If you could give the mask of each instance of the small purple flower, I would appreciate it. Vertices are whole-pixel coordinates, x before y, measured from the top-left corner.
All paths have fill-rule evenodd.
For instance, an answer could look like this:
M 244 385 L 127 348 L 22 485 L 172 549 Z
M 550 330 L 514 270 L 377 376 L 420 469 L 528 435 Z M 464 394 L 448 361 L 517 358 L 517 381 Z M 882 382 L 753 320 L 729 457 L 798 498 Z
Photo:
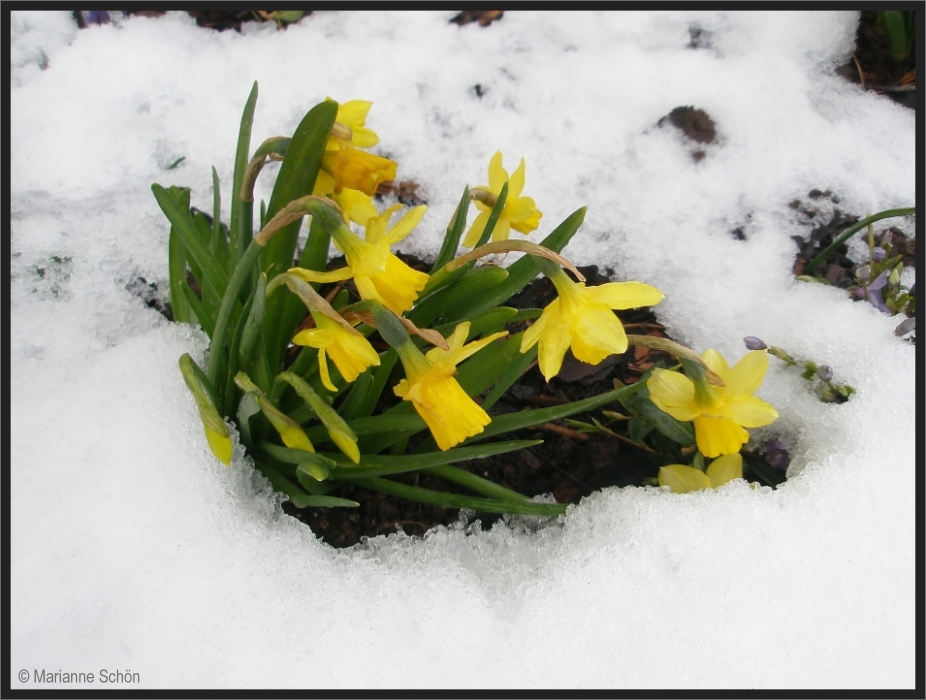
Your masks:
M 765 458 L 768 463 L 775 468 L 783 470 L 787 469 L 790 463 L 790 457 L 786 448 L 780 439 L 775 439 L 761 448 L 759 451 Z
M 832 368 L 828 365 L 824 364 L 825 365 L 820 365 L 817 369 L 817 375 L 822 381 L 827 382 L 831 381 L 833 377 L 833 372 Z
M 892 243 L 892 231 L 889 229 L 885 230 L 881 237 L 880 241 L 882 245 L 886 243 L 889 247 Z
M 866 286 L 856 287 L 852 289 L 852 294 L 856 299 L 868 301 L 882 312 L 891 313 L 890 309 L 886 306 L 882 290 L 886 285 L 888 281 L 888 276 L 887 271 L 883 271 L 876 279 Z
M 748 336 L 743 339 L 746 347 L 750 350 L 760 350 L 767 349 L 767 345 L 760 338 L 753 336 Z
M 887 254 L 885 249 L 881 247 L 874 247 L 871 252 L 871 259 L 874 261 L 879 262 L 884 260 Z

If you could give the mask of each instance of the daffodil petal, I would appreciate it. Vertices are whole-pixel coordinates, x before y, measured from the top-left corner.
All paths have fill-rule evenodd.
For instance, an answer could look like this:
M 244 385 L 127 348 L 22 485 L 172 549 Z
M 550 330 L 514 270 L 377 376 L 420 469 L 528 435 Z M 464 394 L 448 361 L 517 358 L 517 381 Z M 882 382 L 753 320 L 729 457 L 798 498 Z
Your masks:
M 373 103 L 369 101 L 359 100 L 349 100 L 339 105 L 336 120 L 353 128 L 356 126 L 363 126 Z
M 518 167 L 511 176 L 508 181 L 508 191 L 507 196 L 509 201 L 519 198 L 525 184 L 526 168 L 525 160 L 522 158 Z
M 502 168 L 502 155 L 501 151 L 497 151 L 491 158 L 488 170 L 489 182 L 489 189 L 497 195 L 508 178 L 508 173 Z
M 770 424 L 779 417 L 778 412 L 768 403 L 754 396 L 747 396 L 741 399 L 732 401 L 726 406 L 725 414 L 736 423 L 747 428 L 761 427 Z
M 491 240 L 494 241 L 504 241 L 509 239 L 511 226 L 509 220 L 502 214 L 497 221 L 492 233 Z
M 353 126 L 352 128 L 352 142 L 356 147 L 363 148 L 371 148 L 379 143 L 378 135 L 373 131 L 365 127 Z
M 722 455 L 711 462 L 706 471 L 706 475 L 709 480 L 711 485 L 716 488 L 725 484 L 732 480 L 743 478 L 743 462 L 741 454 L 738 452 L 734 454 Z
M 536 344 L 543 333 L 546 326 L 549 321 L 552 314 L 551 310 L 552 302 L 543 312 L 539 318 L 531 326 L 527 328 L 522 337 L 520 352 L 524 353 Z M 556 299 L 553 303 L 559 303 Z
M 620 321 L 610 309 L 603 305 L 597 304 L 588 304 L 578 319 L 571 345 L 573 353 L 578 360 L 591 364 L 597 364 L 612 354 L 621 354 L 627 350 L 628 343 L 625 331 Z
M 678 372 L 661 369 L 655 369 L 647 382 L 647 387 L 652 401 L 662 410 L 678 420 L 685 421 L 690 421 L 700 414 L 700 408 L 696 401 L 695 388 L 691 380 Z
M 353 274 L 350 267 L 346 267 L 338 270 L 327 272 L 322 272 L 300 268 L 291 268 L 287 271 L 292 273 L 304 280 L 308 282 L 314 282 L 325 283 L 339 281 L 349 279 Z
M 727 362 L 723 356 L 716 350 L 712 349 L 708 349 L 703 352 L 701 356 L 703 361 L 708 367 L 722 378 L 726 385 L 726 380 L 730 370 Z M 728 396 L 736 395 L 731 393 L 728 384 L 723 392 Z
M 327 364 L 326 353 L 324 347 L 319 350 L 318 358 L 320 377 L 324 386 L 331 391 L 336 392 L 337 388 L 332 382 Z
M 748 432 L 729 418 L 722 418 L 706 416 L 699 416 L 693 419 L 696 436 L 696 441 L 700 452 L 706 457 L 716 457 L 722 454 L 731 454 L 738 453 L 749 437 Z
M 422 205 L 412 209 L 403 216 L 389 231 L 385 237 L 391 246 L 402 240 L 419 224 L 427 210 L 428 206 Z
M 523 197 L 512 199 L 510 194 L 505 206 L 505 215 L 513 225 L 529 219 L 536 212 L 536 206 L 534 200 L 529 197 Z
M 346 188 L 344 188 L 339 195 L 333 195 L 333 199 L 347 216 L 355 223 L 362 226 L 366 225 L 370 219 L 376 217 L 378 213 L 371 197 L 359 191 Z
M 473 248 L 483 233 L 487 222 L 490 216 L 490 211 L 486 210 L 479 213 L 471 225 L 463 241 L 463 247 Z
M 704 472 L 689 466 L 675 464 L 662 467 L 659 470 L 657 478 L 660 486 L 667 486 L 675 493 L 686 493 L 711 488 L 711 482 Z
M 299 332 L 293 337 L 292 342 L 297 345 L 308 346 L 318 348 L 326 347 L 335 341 L 335 336 L 332 330 L 326 329 L 313 328 L 303 330 Z
M 319 170 L 313 190 L 313 195 L 318 196 L 327 196 L 332 194 L 336 188 L 336 184 L 334 178 L 326 172 L 322 170 Z
M 571 330 L 567 324 L 558 324 L 559 319 L 553 317 L 548 323 L 546 332 L 539 337 L 538 356 L 539 367 L 547 382 L 557 375 L 561 368 L 565 353 L 572 341 L 572 335 Z M 562 326 L 557 329 L 557 325 Z
M 664 298 L 664 294 L 653 286 L 639 282 L 632 281 L 630 282 L 613 282 L 587 288 L 586 293 L 588 300 L 603 304 L 612 309 L 626 309 L 656 305 Z
M 519 222 L 512 221 L 511 227 L 520 233 L 524 234 L 528 234 L 535 230 L 539 227 L 539 223 L 543 213 L 536 209 L 529 217 Z
M 747 352 L 734 367 L 723 377 L 726 384 L 725 395 L 731 398 L 752 394 L 760 387 L 768 368 L 768 353 L 765 349 Z

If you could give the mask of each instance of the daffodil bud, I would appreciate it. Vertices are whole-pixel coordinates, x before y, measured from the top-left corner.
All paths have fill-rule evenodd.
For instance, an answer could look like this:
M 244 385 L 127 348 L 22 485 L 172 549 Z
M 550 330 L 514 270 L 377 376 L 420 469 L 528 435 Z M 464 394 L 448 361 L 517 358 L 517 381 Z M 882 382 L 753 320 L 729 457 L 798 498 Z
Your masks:
M 409 333 L 399 319 L 390 311 L 377 303 L 371 306 L 371 311 L 376 321 L 377 329 L 384 340 L 393 348 L 398 348 L 411 341 Z
M 179 364 L 183 378 L 197 405 L 207 441 L 212 452 L 224 465 L 229 466 L 233 452 L 233 444 L 230 434 L 224 421 L 216 408 L 214 397 L 205 377 L 196 365 L 189 354 L 185 353 L 179 360 Z

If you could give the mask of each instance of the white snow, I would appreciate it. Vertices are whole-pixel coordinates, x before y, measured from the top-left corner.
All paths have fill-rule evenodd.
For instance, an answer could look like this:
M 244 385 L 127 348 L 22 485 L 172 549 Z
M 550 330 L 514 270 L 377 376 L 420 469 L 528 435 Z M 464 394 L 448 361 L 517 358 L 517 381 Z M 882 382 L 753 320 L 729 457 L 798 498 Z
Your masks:
M 915 203 L 915 113 L 832 74 L 851 54 L 858 15 L 844 12 L 751 12 L 507 13 L 490 27 L 450 25 L 451 12 L 317 12 L 283 31 L 255 24 L 242 34 L 199 29 L 184 12 L 77 30 L 66 12 L 12 13 L 11 164 L 11 665 L 15 689 L 42 686 L 16 677 L 19 670 L 138 672 L 141 687 L 913 688 L 914 684 L 915 350 L 891 334 L 898 322 L 832 288 L 793 280 L 794 236 L 811 230 L 787 205 L 815 188 L 834 192 L 842 211 L 862 215 Z M 382 139 L 376 151 L 399 161 L 399 178 L 418 182 L 431 210 L 402 248 L 433 255 L 464 185 L 485 185 L 488 159 L 501 148 L 508 171 L 527 160 L 526 194 L 543 210 L 542 236 L 579 206 L 588 206 L 587 221 L 565 253 L 578 264 L 596 263 L 665 291 L 657 312 L 673 337 L 697 349 L 716 347 L 733 362 L 745 352 L 741 338 L 751 334 L 833 368 L 837 379 L 859 390 L 846 405 L 820 404 L 795 372 L 774 361 L 760 393 L 782 416 L 756 436 L 780 436 L 794 444 L 791 480 L 776 491 L 735 482 L 719 490 L 680 496 L 652 488 L 610 489 L 586 499 L 558 522 L 537 530 L 511 523 L 469 535 L 461 528 L 437 529 L 422 540 L 393 534 L 344 552 L 332 549 L 289 516 L 239 450 L 229 470 L 210 455 L 176 361 L 186 351 L 201 359 L 208 341 L 200 330 L 169 323 L 125 288 L 141 277 L 167 290 L 167 225 L 150 192 L 150 183 L 190 185 L 195 206 L 211 211 L 211 165 L 222 179 L 226 215 L 240 110 L 255 78 L 261 85 L 252 142 L 292 132 L 305 110 L 326 97 L 374 101 L 368 124 Z M 658 121 L 679 105 L 703 108 L 715 121 L 718 136 L 699 163 L 690 156 L 698 145 Z M 258 196 L 268 197 L 276 169 L 269 166 L 258 183 Z M 912 218 L 883 222 L 915 230 Z M 702 48 L 688 48 L 696 26 Z M 728 234 L 740 225 L 746 242 Z

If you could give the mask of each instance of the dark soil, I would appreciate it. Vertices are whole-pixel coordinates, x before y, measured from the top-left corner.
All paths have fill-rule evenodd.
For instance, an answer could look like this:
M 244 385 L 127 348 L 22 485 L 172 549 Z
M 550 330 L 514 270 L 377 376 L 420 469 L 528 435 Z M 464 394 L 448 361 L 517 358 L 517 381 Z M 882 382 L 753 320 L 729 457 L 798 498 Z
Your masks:
M 915 40 L 909 55 L 905 60 L 898 62 L 891 55 L 889 38 L 883 28 L 878 26 L 878 11 L 862 11 L 860 15 L 860 21 L 856 36 L 856 49 L 852 60 L 837 69 L 839 75 L 868 89 L 878 92 L 903 105 L 912 109 L 916 108 L 915 77 L 915 57 L 916 51 Z

